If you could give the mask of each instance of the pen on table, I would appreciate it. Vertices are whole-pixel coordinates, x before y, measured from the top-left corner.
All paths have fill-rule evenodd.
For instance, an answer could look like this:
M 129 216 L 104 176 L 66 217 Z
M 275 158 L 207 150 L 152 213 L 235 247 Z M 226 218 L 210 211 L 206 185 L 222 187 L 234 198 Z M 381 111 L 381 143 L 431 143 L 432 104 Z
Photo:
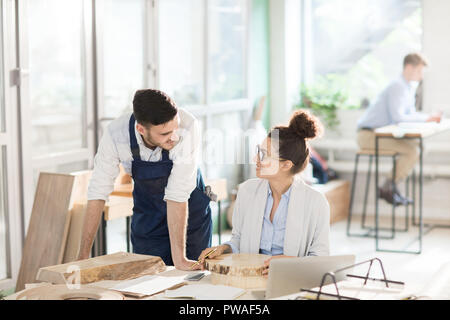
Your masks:
M 207 253 L 204 257 L 205 258 L 209 256 L 211 254 L 217 250 L 217 248 L 215 248 L 213 249 Z M 190 267 L 191 269 L 195 266 L 200 263 L 200 260 L 199 260 Z

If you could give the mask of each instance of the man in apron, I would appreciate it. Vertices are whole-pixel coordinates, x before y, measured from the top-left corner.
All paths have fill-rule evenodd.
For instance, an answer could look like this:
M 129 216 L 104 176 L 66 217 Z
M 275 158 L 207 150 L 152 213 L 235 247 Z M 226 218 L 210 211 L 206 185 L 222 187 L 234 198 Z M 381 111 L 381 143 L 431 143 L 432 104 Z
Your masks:
M 197 121 L 192 115 L 182 108 L 177 108 L 174 102 L 162 91 L 147 89 L 136 92 L 133 102 L 133 114 L 126 114 L 113 121 L 104 133 L 95 158 L 94 169 L 88 191 L 88 202 L 79 259 L 87 259 L 101 218 L 105 202 L 113 189 L 114 181 L 119 172 L 119 162 L 123 165 L 125 171 L 131 174 L 134 184 L 133 194 L 134 204 L 131 226 L 131 237 L 134 253 L 160 256 L 167 265 L 174 265 L 178 269 L 189 270 L 202 251 L 211 245 L 212 224 L 209 196 L 205 194 L 205 188 L 202 176 L 196 162 L 201 141 Z

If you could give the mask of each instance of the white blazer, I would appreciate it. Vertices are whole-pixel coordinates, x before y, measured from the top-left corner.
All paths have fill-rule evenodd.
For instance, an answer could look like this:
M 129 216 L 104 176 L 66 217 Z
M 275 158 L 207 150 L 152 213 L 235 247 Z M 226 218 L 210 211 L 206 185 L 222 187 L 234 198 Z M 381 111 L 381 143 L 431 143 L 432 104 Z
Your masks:
M 289 200 L 284 242 L 284 255 L 293 256 L 320 256 L 329 255 L 330 208 L 325 196 L 304 183 L 302 179 L 294 179 Z M 245 181 L 239 187 L 232 219 L 232 237 L 230 241 L 240 253 L 259 253 L 264 214 L 268 195 L 269 184 L 268 180 L 256 178 Z

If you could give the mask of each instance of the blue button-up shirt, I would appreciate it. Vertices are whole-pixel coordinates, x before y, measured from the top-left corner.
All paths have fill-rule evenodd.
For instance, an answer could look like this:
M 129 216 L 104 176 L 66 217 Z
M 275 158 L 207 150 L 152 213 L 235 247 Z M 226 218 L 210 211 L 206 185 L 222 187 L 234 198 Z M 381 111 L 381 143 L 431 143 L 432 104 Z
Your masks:
M 358 122 L 358 128 L 371 128 L 373 129 L 389 125 L 397 124 L 400 122 L 424 122 L 428 119 L 428 115 L 416 111 L 415 106 L 415 95 L 416 87 L 404 79 L 403 75 L 391 82 L 389 86 L 381 93 L 377 99 L 366 111 L 363 116 Z
M 270 216 L 273 205 L 273 198 L 270 186 L 268 189 L 268 196 L 265 210 L 260 243 L 260 253 L 270 255 L 279 255 L 283 254 L 285 232 L 286 226 L 286 222 L 288 211 L 288 207 L 292 185 L 282 196 L 273 218 L 273 222 L 270 221 Z
M 286 226 L 286 222 L 288 211 L 288 207 L 292 185 L 282 196 L 273 218 L 273 222 L 270 221 L 270 215 L 273 205 L 273 198 L 271 190 L 269 186 L 265 210 L 261 234 L 260 247 L 260 253 L 270 255 L 279 255 L 283 254 L 284 240 Z M 223 243 L 230 246 L 233 253 L 239 252 L 238 250 L 231 241 Z

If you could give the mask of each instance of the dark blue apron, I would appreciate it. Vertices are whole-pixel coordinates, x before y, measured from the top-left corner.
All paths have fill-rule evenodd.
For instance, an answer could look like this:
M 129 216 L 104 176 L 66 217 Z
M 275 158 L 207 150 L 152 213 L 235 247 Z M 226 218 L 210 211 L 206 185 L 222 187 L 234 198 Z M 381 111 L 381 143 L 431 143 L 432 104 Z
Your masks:
M 164 199 L 165 189 L 174 163 L 169 158 L 168 150 L 162 150 L 162 160 L 155 162 L 141 160 L 135 133 L 135 119 L 133 114 L 129 122 L 130 145 L 133 157 L 132 166 L 132 177 L 134 181 L 133 197 L 134 205 L 131 226 L 131 239 L 134 253 L 160 256 L 167 265 L 173 265 L 167 221 L 167 207 Z M 209 205 L 210 199 L 205 193 L 205 187 L 201 173 L 198 168 L 196 187 L 191 194 L 188 202 L 189 212 L 187 229 L 186 250 L 187 259 L 196 260 L 204 248 L 211 247 L 212 227 L 211 210 Z

